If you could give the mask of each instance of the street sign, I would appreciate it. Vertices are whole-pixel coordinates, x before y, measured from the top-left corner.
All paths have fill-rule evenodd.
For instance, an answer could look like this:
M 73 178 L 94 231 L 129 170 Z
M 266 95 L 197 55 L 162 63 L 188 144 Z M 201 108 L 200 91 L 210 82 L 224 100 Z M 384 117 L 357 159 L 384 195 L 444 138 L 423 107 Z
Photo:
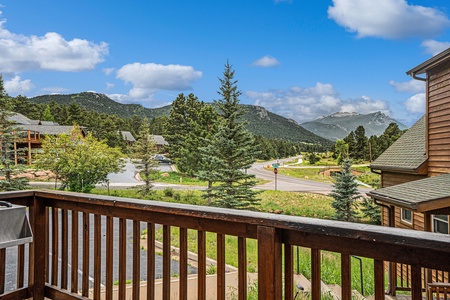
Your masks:
M 273 163 L 272 166 L 273 168 L 277 168 L 281 165 L 278 163 Z
M 278 170 L 275 166 L 274 170 L 274 174 L 277 174 L 278 172 Z

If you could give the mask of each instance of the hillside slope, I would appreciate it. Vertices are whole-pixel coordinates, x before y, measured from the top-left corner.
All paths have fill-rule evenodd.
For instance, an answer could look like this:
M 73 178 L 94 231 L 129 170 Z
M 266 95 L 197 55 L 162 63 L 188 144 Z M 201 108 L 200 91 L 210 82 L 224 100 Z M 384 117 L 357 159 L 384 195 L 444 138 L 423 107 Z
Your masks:
M 147 117 L 149 120 L 155 117 L 169 115 L 171 107 L 170 105 L 159 108 L 146 108 L 139 104 L 124 104 L 116 102 L 105 95 L 89 92 L 75 94 L 45 95 L 30 98 L 29 101 L 41 104 L 47 104 L 53 101 L 61 105 L 68 105 L 75 103 L 86 109 L 108 114 L 114 114 L 123 117 L 131 117 L 135 115 L 142 117 Z M 249 131 L 256 135 L 260 135 L 269 138 L 276 138 L 295 142 L 318 143 L 329 146 L 332 142 L 306 130 L 294 121 L 272 113 L 261 107 L 250 105 L 244 105 L 249 110 L 244 118 L 249 122 L 247 127 Z

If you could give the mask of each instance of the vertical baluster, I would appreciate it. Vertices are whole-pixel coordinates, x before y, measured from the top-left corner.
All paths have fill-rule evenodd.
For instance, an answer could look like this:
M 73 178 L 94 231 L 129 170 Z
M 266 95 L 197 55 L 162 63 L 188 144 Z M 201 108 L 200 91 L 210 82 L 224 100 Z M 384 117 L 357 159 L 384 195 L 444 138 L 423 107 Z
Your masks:
M 225 284 L 225 235 L 217 233 L 217 238 L 217 299 L 221 300 L 225 300 L 225 291 L 226 293 Z
M 344 300 L 350 300 L 351 298 L 351 266 L 350 255 L 343 253 L 341 253 L 341 299 Z
M 6 254 L 6 249 L 4 248 L 2 249 L 0 249 L 0 294 L 3 294 L 5 290 L 5 282 L 6 276 L 5 278 Z
M 413 300 L 421 300 L 422 298 L 422 276 L 421 267 L 419 266 L 413 265 L 415 266 L 411 266 L 411 295 Z
M 154 290 L 155 284 L 155 278 L 154 273 L 155 275 L 155 225 L 151 223 L 147 223 L 147 300 L 154 300 L 155 296 Z
M 119 277 L 119 299 L 125 299 L 126 295 L 126 219 L 120 218 L 119 221 Z
M 320 300 L 321 298 L 321 263 L 320 250 L 318 249 L 311 249 L 311 294 L 312 292 L 311 299 L 314 300 Z
M 133 222 L 133 273 L 132 277 L 133 299 L 139 299 L 140 297 L 140 222 L 135 220 Z
M 50 249 L 49 245 L 50 241 L 49 237 L 50 235 L 50 221 L 49 212 L 50 208 L 49 207 L 45 207 L 45 270 L 45 282 L 49 282 L 50 272 L 49 264 L 50 260 L 49 254 L 50 252 L 49 248 Z
M 82 296 L 88 297 L 89 295 L 89 260 L 90 238 L 90 226 L 89 213 L 87 213 L 83 212 L 83 234 L 82 265 Z
M 34 197 L 33 206 L 34 206 L 33 213 L 33 219 L 34 227 L 33 225 L 34 255 L 33 259 L 34 261 L 34 271 L 32 284 L 33 300 L 44 300 L 45 282 L 45 276 L 48 259 L 48 210 L 42 202 L 36 197 Z
M 106 293 L 105 291 L 106 296 L 106 300 L 112 300 L 113 294 L 113 217 L 107 215 L 106 222 L 106 260 L 105 258 L 106 264 Z
M 381 300 L 385 299 L 384 284 L 384 262 L 381 260 L 374 260 L 374 272 L 375 296 L 375 300 Z
M 281 232 L 282 231 L 272 227 L 258 226 L 257 232 L 258 246 L 258 299 L 266 299 L 277 300 L 282 298 L 282 255 Z
M 71 216 L 72 227 L 71 234 L 71 292 L 78 293 L 78 261 L 79 263 L 78 256 L 79 234 L 79 215 L 77 211 L 72 211 Z
M 100 293 L 101 273 L 101 216 L 95 213 L 94 218 L 94 299 L 100 299 Z
M 19 245 L 17 251 L 18 251 L 17 260 L 17 288 L 22 288 L 24 285 L 24 278 L 25 252 L 25 245 Z
M 34 267 L 35 263 L 34 256 L 34 243 L 29 243 L 31 244 L 28 244 L 28 282 L 30 286 L 30 283 L 34 282 Z M 32 232 L 34 232 L 34 206 L 30 206 L 29 209 L 29 220 Z
M 171 261 L 170 244 L 170 226 L 166 225 L 163 225 L 163 300 L 169 300 L 170 298 L 170 283 L 171 273 L 170 275 L 171 270 L 170 265 Z
M 68 212 L 66 209 L 62 209 L 61 212 L 61 247 L 62 245 L 61 252 L 61 288 L 63 289 L 67 289 L 68 277 Z
M 242 237 L 238 237 L 238 299 L 241 300 L 247 299 L 247 258 L 246 239 Z
M 185 228 L 180 228 L 180 257 L 179 264 L 180 272 L 179 281 L 180 285 L 179 288 L 180 292 L 180 296 L 179 299 L 182 300 L 187 300 L 187 295 L 188 295 L 187 291 L 188 285 L 187 287 L 188 271 L 188 230 Z
M 289 244 L 284 244 L 284 264 L 285 292 L 285 299 L 294 299 L 294 294 L 293 290 L 294 284 L 294 280 L 293 276 L 294 272 L 293 263 L 293 246 Z
M 196 297 L 200 300 L 205 300 L 206 298 L 206 232 L 204 231 L 198 231 L 198 286 L 198 297 Z
M 59 209 L 53 207 L 52 210 L 52 267 L 51 284 L 55 286 L 58 284 L 58 276 L 59 256 L 59 234 L 58 236 L 59 230 Z

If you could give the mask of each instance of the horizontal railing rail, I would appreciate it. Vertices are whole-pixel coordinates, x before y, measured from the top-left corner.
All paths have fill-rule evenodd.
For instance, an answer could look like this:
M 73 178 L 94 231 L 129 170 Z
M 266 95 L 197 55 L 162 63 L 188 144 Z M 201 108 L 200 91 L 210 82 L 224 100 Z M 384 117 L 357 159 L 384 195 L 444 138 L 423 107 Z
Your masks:
M 206 293 L 211 287 L 207 283 L 206 247 L 216 247 L 217 264 L 215 289 L 217 299 L 225 299 L 227 295 L 225 259 L 227 255 L 225 236 L 233 236 L 238 238 L 238 286 L 235 294 L 238 299 L 247 299 L 247 240 L 253 239 L 257 240 L 258 261 L 257 266 L 258 299 L 294 299 L 294 270 L 293 245 L 311 249 L 311 299 L 321 299 L 321 250 L 341 253 L 341 299 L 351 299 L 351 254 L 374 259 L 374 299 L 384 299 L 384 286 L 385 262 L 395 262 L 411 265 L 411 295 L 413 299 L 422 299 L 422 267 L 450 272 L 450 236 L 424 232 L 360 224 L 210 207 L 199 206 L 54 191 L 23 191 L 0 193 L 0 199 L 17 204 L 28 206 L 34 241 L 27 249 L 28 262 L 24 262 L 23 249 L 18 249 L 17 269 L 21 271 L 26 264 L 29 272 L 18 271 L 16 290 L 4 292 L 5 262 L 0 249 L 0 299 L 13 299 L 33 297 L 40 300 L 46 297 L 54 299 L 99 299 L 101 294 L 107 299 L 124 299 L 130 292 L 133 299 L 154 299 L 157 290 L 154 277 L 156 260 L 155 241 L 157 232 L 161 231 L 163 246 L 161 259 L 162 299 L 170 299 L 170 294 L 177 293 L 180 299 L 187 299 L 193 291 L 196 299 L 206 299 Z M 197 247 L 197 281 L 195 289 L 188 287 L 188 236 L 192 235 L 193 230 Z M 179 252 L 178 263 L 172 262 L 171 241 L 173 228 L 179 229 Z M 206 245 L 206 232 L 217 234 L 214 245 Z M 177 266 L 177 284 L 176 290 L 170 280 Z M 145 240 L 141 240 L 143 228 L 147 229 Z M 29 285 L 23 285 L 26 278 Z

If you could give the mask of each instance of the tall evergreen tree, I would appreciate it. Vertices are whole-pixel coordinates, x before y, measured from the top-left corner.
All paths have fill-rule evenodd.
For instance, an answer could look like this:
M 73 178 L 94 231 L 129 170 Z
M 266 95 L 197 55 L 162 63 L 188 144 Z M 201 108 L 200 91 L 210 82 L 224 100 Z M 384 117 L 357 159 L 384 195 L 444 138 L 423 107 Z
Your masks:
M 227 60 L 223 74 L 223 78 L 219 78 L 221 85 L 219 93 L 221 99 L 215 101 L 221 119 L 219 125 L 218 131 L 214 136 L 207 147 L 203 147 L 202 151 L 205 160 L 210 162 L 215 165 L 215 170 L 210 172 L 210 180 L 221 183 L 217 186 L 212 186 L 206 190 L 207 195 L 214 200 L 214 204 L 222 207 L 233 208 L 251 208 L 258 204 L 257 192 L 251 189 L 256 183 L 254 176 L 245 172 L 255 161 L 258 152 L 254 144 L 254 139 L 250 132 L 245 129 L 246 122 L 242 120 L 242 116 L 247 112 L 239 104 L 239 97 L 241 93 L 237 88 L 237 81 L 234 80 L 234 71 Z
M 8 191 L 25 189 L 27 185 L 27 180 L 23 178 L 16 178 L 13 176 L 20 172 L 20 168 L 16 167 L 16 160 L 20 150 L 14 148 L 14 140 L 17 138 L 16 133 L 18 129 L 14 126 L 14 122 L 10 118 L 15 114 L 11 112 L 12 102 L 8 101 L 8 97 L 4 89 L 2 76 L 0 74 L 0 191 Z
M 176 164 L 179 170 L 183 173 L 190 173 L 189 165 L 186 164 L 185 156 L 187 151 L 185 142 L 190 133 L 194 128 L 199 117 L 198 115 L 205 103 L 199 101 L 195 95 L 191 93 L 187 97 L 183 94 L 179 94 L 177 98 L 173 102 L 169 117 L 167 121 L 166 136 L 166 140 L 169 144 L 169 154 L 171 158 Z
M 356 178 L 351 172 L 352 161 L 348 159 L 344 159 L 341 168 L 341 172 L 336 176 L 336 180 L 334 184 L 334 189 L 329 195 L 333 197 L 332 206 L 336 211 L 335 215 L 335 219 L 352 222 L 357 219 L 357 201 L 361 196 L 358 190 L 358 183 L 356 182 Z
M 364 160 L 368 158 L 368 140 L 366 136 L 365 135 L 365 131 L 364 127 L 360 125 L 356 129 L 354 133 L 355 139 L 355 143 L 354 158 Z
M 151 192 L 152 184 L 152 175 L 159 171 L 155 168 L 159 163 L 153 159 L 154 156 L 157 152 L 157 147 L 153 137 L 150 133 L 150 127 L 148 123 L 147 119 L 145 119 L 141 127 L 140 133 L 137 140 L 133 145 L 132 152 L 133 157 L 136 159 L 135 164 L 137 168 L 142 171 L 143 179 L 146 184 L 141 187 L 140 191 L 143 195 L 147 195 Z

